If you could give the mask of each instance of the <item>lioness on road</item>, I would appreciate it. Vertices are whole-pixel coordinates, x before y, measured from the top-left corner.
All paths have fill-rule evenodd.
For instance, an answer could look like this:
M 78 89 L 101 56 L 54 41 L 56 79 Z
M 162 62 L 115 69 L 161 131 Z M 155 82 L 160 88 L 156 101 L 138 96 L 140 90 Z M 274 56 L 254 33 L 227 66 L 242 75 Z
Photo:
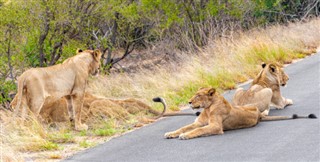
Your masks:
M 245 91 L 242 87 L 237 89 L 232 100 L 232 104 L 235 106 L 244 106 L 248 105 L 257 107 L 263 115 L 268 115 L 270 110 L 270 106 L 274 106 L 277 109 L 283 109 L 287 106 L 293 104 L 293 101 L 282 96 L 280 90 L 280 86 L 285 86 L 289 78 L 282 68 L 282 65 L 275 63 L 262 63 L 262 69 L 258 75 L 253 81 L 249 89 Z
M 179 137 L 179 139 L 189 139 L 197 137 L 218 134 L 223 134 L 224 130 L 228 130 L 244 128 L 253 127 L 261 121 L 279 120 L 301 118 L 316 118 L 315 114 L 311 114 L 307 117 L 305 117 L 294 115 L 292 117 L 280 116 L 265 116 L 260 113 L 259 109 L 255 106 L 246 106 L 232 107 L 229 103 L 224 97 L 217 93 L 214 88 L 200 88 L 196 93 L 189 101 L 191 108 L 196 109 L 204 109 L 194 123 L 183 127 L 175 131 L 166 133 L 164 138 L 175 138 Z
M 43 105 L 54 102 L 64 97 L 68 100 L 68 110 L 70 118 L 75 121 L 75 130 L 85 130 L 89 127 L 81 122 L 81 111 L 83 104 L 84 93 L 89 75 L 96 75 L 99 73 L 101 53 L 100 50 L 86 50 L 84 51 L 79 51 L 78 54 L 66 60 L 61 64 L 43 68 L 33 68 L 26 71 L 18 78 L 18 83 L 17 94 L 11 103 L 11 107 L 15 110 L 16 113 L 25 113 L 28 107 L 38 118 Z

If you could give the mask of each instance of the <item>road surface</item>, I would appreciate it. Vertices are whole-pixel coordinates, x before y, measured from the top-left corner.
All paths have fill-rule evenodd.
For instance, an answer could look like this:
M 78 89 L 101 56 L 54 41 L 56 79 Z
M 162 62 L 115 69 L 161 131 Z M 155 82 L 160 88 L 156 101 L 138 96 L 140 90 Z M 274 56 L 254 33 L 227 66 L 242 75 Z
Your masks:
M 255 162 L 260 161 L 320 161 L 320 119 L 301 119 L 281 121 L 263 122 L 259 123 L 256 127 L 237 130 L 227 131 L 222 135 L 218 135 L 206 137 L 202 137 L 189 140 L 169 139 L 163 138 L 166 132 L 175 130 L 185 125 L 193 122 L 196 117 L 190 116 L 184 117 L 172 117 L 163 119 L 137 130 L 111 140 L 94 148 L 89 149 L 79 153 L 65 160 L 66 161 L 102 161 L 111 162 L 122 161 L 142 162 L 167 161 L 171 162 L 184 161 L 247 161 Z M 319 118 L 320 102 L 320 52 L 303 60 L 288 66 L 285 69 L 290 78 L 287 87 L 282 89 L 282 95 L 293 100 L 294 105 L 287 107 L 283 110 L 271 110 L 270 115 L 290 115 L 294 114 L 307 115 L 314 112 Z M 230 101 L 234 91 L 225 92 L 224 96 Z

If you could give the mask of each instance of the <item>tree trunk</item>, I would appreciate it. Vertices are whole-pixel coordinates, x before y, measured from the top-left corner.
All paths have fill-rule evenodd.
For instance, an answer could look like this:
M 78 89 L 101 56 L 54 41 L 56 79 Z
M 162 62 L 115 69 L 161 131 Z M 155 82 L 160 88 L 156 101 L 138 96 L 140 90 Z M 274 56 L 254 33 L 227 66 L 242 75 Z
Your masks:
M 13 68 L 11 62 L 11 45 L 12 33 L 11 29 L 8 29 L 7 31 L 9 35 L 8 37 L 8 41 L 7 56 L 8 60 L 9 72 L 10 77 L 13 83 L 14 83 Z
M 46 6 L 46 9 L 44 17 L 44 30 L 42 34 L 40 35 L 39 42 L 39 57 L 40 55 L 39 59 L 40 67 L 43 67 L 45 62 L 44 46 L 44 42 L 47 36 L 50 29 L 49 19 L 50 13 L 48 6 Z M 46 3 L 46 1 L 45 0 L 42 2 Z
M 117 12 L 115 12 L 115 16 L 114 25 L 112 31 L 111 42 L 111 46 L 112 47 L 108 48 L 108 51 L 107 56 L 104 62 L 104 66 L 109 66 L 107 65 L 112 63 L 112 58 L 111 58 L 113 47 L 114 47 L 117 35 L 118 26 L 117 22 L 119 18 L 119 13 Z M 111 64 L 110 66 L 112 66 Z

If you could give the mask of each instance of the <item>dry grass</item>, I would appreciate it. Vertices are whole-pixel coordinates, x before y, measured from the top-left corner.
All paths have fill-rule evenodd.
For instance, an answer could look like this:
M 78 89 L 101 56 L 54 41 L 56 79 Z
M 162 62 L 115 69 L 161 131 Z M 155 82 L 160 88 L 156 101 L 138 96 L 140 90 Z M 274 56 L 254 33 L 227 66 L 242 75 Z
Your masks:
M 307 55 L 313 53 L 320 44 L 320 19 L 315 19 L 309 22 L 290 24 L 286 26 L 275 25 L 266 29 L 256 29 L 246 32 L 241 32 L 233 35 L 232 38 L 225 38 L 211 41 L 208 46 L 199 50 L 196 54 L 176 52 L 179 62 L 175 63 L 171 62 L 152 71 L 142 69 L 139 73 L 131 74 L 121 73 L 104 76 L 90 80 L 90 92 L 112 98 L 122 98 L 133 97 L 138 98 L 156 108 L 160 108 L 160 106 L 151 102 L 151 99 L 156 96 L 161 96 L 165 98 L 172 109 L 178 110 L 179 105 L 185 104 L 189 97 L 200 87 L 209 86 L 216 87 L 222 90 L 235 88 L 237 83 L 245 81 L 255 76 L 259 70 L 259 66 L 262 61 L 268 62 L 273 61 L 284 63 L 290 63 L 293 59 L 305 57 Z M 1 134 L 1 161 L 21 161 L 26 154 L 30 152 L 46 151 L 50 153 L 44 155 L 47 159 L 59 159 L 64 158 L 71 153 L 94 145 L 106 139 L 99 136 L 109 136 L 132 129 L 129 125 L 136 122 L 137 118 L 131 118 L 124 122 L 119 122 L 112 120 L 105 122 L 93 127 L 97 128 L 88 131 L 76 132 L 68 125 L 53 127 L 49 125 L 43 125 L 30 118 L 25 122 L 13 121 L 9 114 L 2 111 L 0 113 L 0 120 L 2 124 Z

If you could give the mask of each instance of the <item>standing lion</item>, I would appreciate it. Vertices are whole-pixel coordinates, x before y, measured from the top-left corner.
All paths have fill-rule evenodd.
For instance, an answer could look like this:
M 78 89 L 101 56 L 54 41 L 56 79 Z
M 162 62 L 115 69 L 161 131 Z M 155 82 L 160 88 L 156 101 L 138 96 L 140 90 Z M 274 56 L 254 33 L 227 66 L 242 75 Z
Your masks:
M 50 67 L 40 68 L 33 68 L 26 71 L 18 78 L 18 92 L 11 104 L 17 113 L 19 112 L 23 113 L 29 108 L 35 115 L 39 117 L 39 114 L 43 106 L 56 101 L 63 97 L 67 98 L 68 104 L 68 110 L 70 118 L 75 120 L 75 130 L 85 130 L 89 127 L 81 122 L 81 111 L 83 104 L 84 93 L 89 75 L 96 75 L 99 73 L 101 53 L 100 50 L 88 50 L 82 51 L 80 50 L 78 54 L 66 60 L 62 64 L 58 64 Z

